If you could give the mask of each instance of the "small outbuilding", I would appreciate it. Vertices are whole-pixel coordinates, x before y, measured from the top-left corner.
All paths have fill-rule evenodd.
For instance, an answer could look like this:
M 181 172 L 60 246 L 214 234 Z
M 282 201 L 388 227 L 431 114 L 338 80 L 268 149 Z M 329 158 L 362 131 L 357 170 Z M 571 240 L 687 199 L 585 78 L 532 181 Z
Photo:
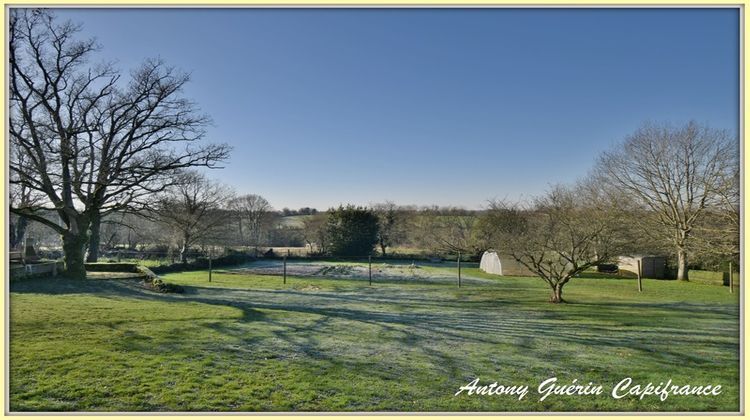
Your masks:
M 641 275 L 648 278 L 661 279 L 665 278 L 666 274 L 666 257 L 662 256 L 648 255 L 634 255 L 630 256 L 620 256 L 618 259 L 618 268 L 621 270 L 626 270 L 634 273 L 638 273 L 638 262 L 641 261 Z
M 494 251 L 490 250 L 483 253 L 480 262 L 480 270 L 492 274 L 507 276 L 533 276 L 536 274 L 533 273 L 510 256 L 499 254 Z

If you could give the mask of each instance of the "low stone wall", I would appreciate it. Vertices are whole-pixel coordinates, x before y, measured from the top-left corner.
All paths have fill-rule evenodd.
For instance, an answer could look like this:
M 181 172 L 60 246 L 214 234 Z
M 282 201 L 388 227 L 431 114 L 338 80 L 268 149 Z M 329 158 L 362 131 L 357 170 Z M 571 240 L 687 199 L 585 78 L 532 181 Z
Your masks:
M 51 261 L 32 264 L 14 266 L 9 269 L 10 279 L 20 279 L 38 277 L 63 275 L 65 266 L 63 261 Z M 129 263 L 90 263 L 85 265 L 87 271 L 97 273 L 134 273 L 133 278 L 141 278 L 145 280 L 152 280 L 159 277 L 147 267 Z
M 16 279 L 49 276 L 56 276 L 64 271 L 64 263 L 61 261 L 51 261 L 47 262 L 41 262 L 32 264 L 28 264 L 24 266 L 18 266 L 10 268 L 10 279 Z
M 86 271 L 93 272 L 131 272 L 135 273 L 138 272 L 138 265 L 134 263 L 86 263 L 85 265 Z
M 14 266 L 9 269 L 10 278 L 13 279 L 17 278 L 21 278 L 25 276 L 25 267 L 23 266 Z

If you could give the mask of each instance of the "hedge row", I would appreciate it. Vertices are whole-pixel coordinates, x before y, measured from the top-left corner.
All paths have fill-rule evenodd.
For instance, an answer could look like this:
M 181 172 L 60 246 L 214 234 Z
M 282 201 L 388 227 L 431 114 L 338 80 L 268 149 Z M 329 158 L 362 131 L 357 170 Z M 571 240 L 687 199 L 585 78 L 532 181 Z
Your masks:
M 207 269 L 209 264 L 208 258 L 199 258 L 192 262 L 186 263 L 177 263 L 152 267 L 150 268 L 154 273 L 159 274 L 182 271 Z M 217 267 L 237 265 L 247 263 L 255 260 L 255 257 L 245 254 L 237 253 L 233 253 L 211 260 L 212 267 Z

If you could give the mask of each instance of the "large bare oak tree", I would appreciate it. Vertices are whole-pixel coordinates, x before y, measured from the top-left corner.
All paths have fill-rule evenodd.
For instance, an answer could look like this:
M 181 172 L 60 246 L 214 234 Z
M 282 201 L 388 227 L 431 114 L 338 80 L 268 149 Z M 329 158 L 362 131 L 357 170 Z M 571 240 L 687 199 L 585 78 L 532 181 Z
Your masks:
M 180 95 L 189 77 L 158 60 L 148 60 L 132 73 L 128 83 L 123 83 L 121 74 L 110 64 L 91 64 L 90 60 L 99 47 L 93 39 L 76 39 L 81 27 L 71 22 L 59 22 L 51 12 L 41 9 L 12 9 L 10 18 L 9 63 L 10 107 L 11 181 L 34 191 L 33 205 L 12 206 L 11 212 L 50 227 L 62 236 L 67 274 L 73 278 L 85 278 L 84 249 L 90 240 L 94 257 L 98 246 L 99 224 L 103 216 L 114 211 L 138 208 L 151 196 L 165 187 L 176 170 L 196 166 L 211 166 L 228 157 L 228 147 L 224 145 L 199 145 L 210 119 L 199 112 L 195 104 Z
M 272 219 L 273 208 L 265 198 L 259 195 L 253 194 L 246 194 L 232 199 L 227 204 L 228 208 L 232 211 L 237 224 L 240 243 L 245 246 L 260 246 L 264 234 L 268 229 Z
M 636 221 L 649 234 L 657 233 L 663 241 L 672 245 L 677 257 L 678 279 L 688 281 L 688 256 L 694 231 L 707 209 L 723 207 L 733 185 L 739 153 L 738 141 L 727 132 L 691 122 L 677 128 L 666 124 L 646 123 L 611 151 L 602 154 L 597 164 L 596 173 L 601 185 L 612 193 L 627 197 L 630 207 L 644 211 Z

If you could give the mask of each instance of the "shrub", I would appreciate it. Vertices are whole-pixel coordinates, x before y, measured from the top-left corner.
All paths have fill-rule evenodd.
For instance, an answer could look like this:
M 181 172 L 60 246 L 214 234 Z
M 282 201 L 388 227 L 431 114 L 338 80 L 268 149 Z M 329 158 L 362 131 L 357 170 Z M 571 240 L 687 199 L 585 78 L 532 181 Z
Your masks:
M 150 282 L 150 288 L 155 291 L 161 293 L 184 293 L 184 288 L 178 285 L 167 283 L 160 279 L 161 278 L 155 277 Z
M 371 255 L 378 238 L 379 222 L 377 215 L 368 208 L 349 205 L 345 207 L 341 206 L 337 209 L 330 209 L 326 226 L 329 243 L 328 249 L 332 255 L 341 256 L 360 256 Z

